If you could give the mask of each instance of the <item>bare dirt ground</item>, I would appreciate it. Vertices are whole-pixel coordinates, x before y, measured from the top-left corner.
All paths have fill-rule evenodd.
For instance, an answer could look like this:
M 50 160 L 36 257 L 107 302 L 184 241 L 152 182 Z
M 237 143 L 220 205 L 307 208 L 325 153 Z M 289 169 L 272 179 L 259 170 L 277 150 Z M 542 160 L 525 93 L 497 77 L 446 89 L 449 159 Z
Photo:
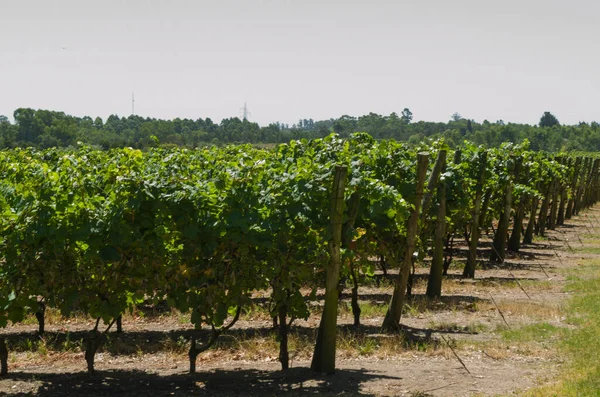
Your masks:
M 277 342 L 266 311 L 258 306 L 244 316 L 227 335 L 222 335 L 216 347 L 198 357 L 198 374 L 188 375 L 187 346 L 190 326 L 185 315 L 152 309 L 142 310 L 124 318 L 124 334 L 112 333 L 96 359 L 97 375 L 86 374 L 81 341 L 94 322 L 81 318 L 63 319 L 49 312 L 46 335 L 37 337 L 35 321 L 30 321 L 1 330 L 7 337 L 10 350 L 9 375 L 0 379 L 0 395 L 21 396 L 185 396 L 189 395 L 230 396 L 314 395 L 333 396 L 488 396 L 513 394 L 551 380 L 562 363 L 553 346 L 554 334 L 543 341 L 509 337 L 511 331 L 521 332 L 529 326 L 568 327 L 562 307 L 569 295 L 563 292 L 569 269 L 577 266 L 581 258 L 597 255 L 586 244 L 586 236 L 600 232 L 600 209 L 591 209 L 523 249 L 518 255 L 509 255 L 504 263 L 492 266 L 487 260 L 491 242 L 484 237 L 481 247 L 481 267 L 477 269 L 475 281 L 460 279 L 465 255 L 458 255 L 443 286 L 443 297 L 435 301 L 425 300 L 424 294 L 428 269 L 424 266 L 417 269 L 415 287 L 402 321 L 405 328 L 403 335 L 381 335 L 379 330 L 392 289 L 389 281 L 362 287 L 359 292 L 363 308 L 362 325 L 358 330 L 352 326 L 352 314 L 342 303 L 336 375 L 311 374 L 309 367 L 319 314 L 314 314 L 306 321 L 295 322 L 290 335 L 291 370 L 280 372 Z M 458 245 L 458 251 L 467 249 Z

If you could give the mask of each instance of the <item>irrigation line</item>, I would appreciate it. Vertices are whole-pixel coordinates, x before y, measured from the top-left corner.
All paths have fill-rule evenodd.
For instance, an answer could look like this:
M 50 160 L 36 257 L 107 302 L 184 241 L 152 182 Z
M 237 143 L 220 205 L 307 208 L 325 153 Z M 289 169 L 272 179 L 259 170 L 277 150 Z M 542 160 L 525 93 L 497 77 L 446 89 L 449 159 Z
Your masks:
M 454 383 L 450 383 L 443 386 L 432 389 L 426 390 L 421 393 L 427 393 L 443 389 L 444 388 L 461 383 L 459 382 L 452 382 Z
M 561 256 L 559 256 L 557 251 L 554 248 L 553 251 L 555 255 L 559 260 L 562 266 L 564 266 L 564 264 L 562 260 Z M 541 267 L 541 264 L 540 265 Z
M 583 222 L 583 224 L 587 231 L 589 236 L 592 237 L 590 236 L 594 236 L 593 235 L 586 222 Z
M 570 244 L 565 232 L 557 229 L 557 230 L 565 236 L 563 241 L 565 242 L 572 254 L 574 251 Z
M 524 288 L 519 281 L 509 269 L 509 273 L 513 278 L 516 282 L 520 288 L 525 294 L 528 298 L 528 299 L 533 300 Z
M 598 231 L 596 227 L 596 225 L 600 226 L 596 217 L 594 213 L 591 214 L 591 216 L 588 216 L 587 212 L 585 215 L 585 216 L 588 221 L 589 219 L 589 222 L 595 233 L 596 232 L 597 234 Z M 594 236 L 590 234 L 590 238 L 591 236 L 593 238 Z
M 489 293 L 490 297 L 500 315 L 508 328 L 509 329 L 511 328 L 506 319 L 503 313 L 500 309 L 492 295 L 490 291 Z
M 550 277 L 546 271 L 545 270 L 541 263 L 538 263 L 539 266 L 544 273 L 549 280 L 550 278 Z M 556 252 L 557 251 L 554 251 L 556 256 L 558 257 L 560 262 L 562 263 L 560 264 L 564 266 L 561 259 Z
M 592 220 L 590 219 L 592 219 L 586 212 L 585 218 L 586 216 L 586 220 L 587 220 L 594 231 L 595 232 L 597 232 L 597 230 Z
M 569 242 L 567 238 L 566 237 L 565 241 L 568 247 L 572 254 L 573 252 L 574 254 L 574 251 Z
M 528 293 L 526 291 L 519 281 L 514 275 L 510 269 L 508 269 L 509 274 L 511 275 L 516 282 L 520 288 L 525 294 L 528 298 L 528 299 L 532 300 L 532 299 Z M 492 243 L 492 248 L 496 253 L 497 255 L 501 260 L 500 264 L 505 263 L 505 261 L 504 259 L 500 257 L 500 255 Z
M 595 213 L 592 212 L 592 217 L 594 221 L 595 221 L 598 226 L 600 226 L 600 223 L 599 223 L 597 218 L 595 214 Z
M 471 375 L 473 374 L 468 370 L 468 369 L 463 361 L 459 356 L 454 349 L 442 334 L 440 334 L 441 338 L 445 341 L 447 345 L 451 350 L 455 356 L 461 364 L 466 371 Z

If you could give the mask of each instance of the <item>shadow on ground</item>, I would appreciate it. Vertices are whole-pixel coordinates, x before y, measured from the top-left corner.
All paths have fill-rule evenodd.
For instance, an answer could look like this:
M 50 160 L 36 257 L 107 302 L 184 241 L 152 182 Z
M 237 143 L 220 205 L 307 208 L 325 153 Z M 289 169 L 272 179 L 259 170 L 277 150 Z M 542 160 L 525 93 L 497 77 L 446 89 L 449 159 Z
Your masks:
M 37 390 L 18 392 L 10 396 L 44 396 L 48 397 L 69 396 L 125 396 L 129 397 L 146 396 L 190 396 L 194 395 L 213 396 L 277 396 L 283 394 L 293 396 L 317 395 L 324 396 L 371 396 L 361 391 L 361 385 L 370 380 L 379 379 L 388 379 L 399 380 L 400 378 L 387 376 L 377 372 L 362 370 L 339 370 L 333 375 L 322 375 L 313 373 L 307 368 L 293 368 L 285 372 L 279 371 L 268 371 L 240 368 L 197 373 L 193 375 L 181 373 L 164 376 L 138 371 L 99 371 L 95 376 L 84 373 L 59 374 L 15 373 L 8 376 L 9 380 L 39 384 Z

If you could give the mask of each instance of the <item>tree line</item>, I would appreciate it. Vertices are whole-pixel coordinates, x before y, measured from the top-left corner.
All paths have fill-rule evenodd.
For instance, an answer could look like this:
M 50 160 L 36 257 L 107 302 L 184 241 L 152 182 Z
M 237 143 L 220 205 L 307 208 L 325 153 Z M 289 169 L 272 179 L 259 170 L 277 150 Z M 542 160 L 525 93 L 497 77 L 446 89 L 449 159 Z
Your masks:
M 303 119 L 292 125 L 277 122 L 265 126 L 235 117 L 223 119 L 219 124 L 209 118 L 164 120 L 133 115 L 126 117 L 111 115 L 107 119 L 71 116 L 63 112 L 28 108 L 19 108 L 13 112 L 14 123 L 5 116 L 0 115 L 0 148 L 26 147 L 45 148 L 75 146 L 78 142 L 104 149 L 127 147 L 139 148 L 179 146 L 192 148 L 212 144 L 247 143 L 256 144 L 269 144 L 284 143 L 296 139 L 311 139 L 322 138 L 334 132 L 345 138 L 356 132 L 366 132 L 377 139 L 392 139 L 415 144 L 429 139 L 436 140 L 442 138 L 452 148 L 459 146 L 465 140 L 490 147 L 498 147 L 502 142 L 520 143 L 527 139 L 532 150 L 559 151 L 567 150 L 590 151 L 600 151 L 600 125 L 596 122 L 587 123 L 582 122 L 577 125 L 561 125 L 556 117 L 548 111 L 543 114 L 538 125 L 484 121 L 480 123 L 455 113 L 448 122 L 413 121 L 413 113 L 406 107 L 399 116 L 395 111 L 388 116 L 371 113 L 359 117 L 344 115 L 336 119 L 321 120 Z

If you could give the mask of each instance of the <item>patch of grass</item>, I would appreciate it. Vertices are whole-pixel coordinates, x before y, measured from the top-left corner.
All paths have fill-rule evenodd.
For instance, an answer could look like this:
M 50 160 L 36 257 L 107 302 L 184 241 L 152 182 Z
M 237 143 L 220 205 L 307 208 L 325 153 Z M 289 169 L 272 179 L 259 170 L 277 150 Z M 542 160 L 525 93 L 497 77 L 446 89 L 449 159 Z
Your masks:
M 419 306 L 419 301 L 417 301 L 412 304 L 406 303 L 404 306 L 404 315 L 407 317 L 417 317 L 424 312 L 423 308 Z
M 541 303 L 533 301 L 497 301 L 498 306 L 505 316 L 521 316 L 539 320 L 547 320 L 561 317 L 562 311 L 560 307 Z
M 361 309 L 361 317 L 364 318 L 383 317 L 386 313 L 388 308 L 388 304 L 375 304 L 368 302 L 358 302 Z
M 343 331 L 338 334 L 338 350 L 344 357 L 351 358 L 361 356 L 370 356 L 378 349 L 379 345 L 378 341 L 375 338 L 367 337 L 363 334 L 359 334 L 351 331 Z
M 357 348 L 359 355 L 372 355 L 379 346 L 376 340 L 372 338 L 367 338 L 369 339 L 364 339 L 364 342 L 357 346 Z
M 597 233 L 593 233 L 593 228 L 590 228 L 589 230 L 584 233 L 581 233 L 580 235 L 583 241 L 586 242 L 586 241 L 595 243 L 599 241 L 600 239 L 600 234 Z
M 272 319 L 271 314 L 269 310 L 268 305 L 261 305 L 254 303 L 248 306 L 244 306 L 241 317 L 242 319 L 250 321 L 257 320 L 268 320 Z
M 500 360 L 505 359 L 509 357 L 511 353 L 509 349 L 497 346 L 490 346 L 483 349 L 482 348 L 482 352 L 488 357 L 495 360 Z
M 596 246 L 575 246 L 573 248 L 575 252 L 590 254 L 600 254 L 600 247 Z
M 552 290 L 556 288 L 556 282 L 549 280 L 522 280 L 520 282 L 523 288 L 529 292 L 537 290 L 538 291 L 548 291 Z
M 44 357 L 48 355 L 48 347 L 45 339 L 40 339 L 37 341 L 37 345 L 36 347 L 39 354 Z
M 182 325 L 185 325 L 190 324 L 191 320 L 190 319 L 190 313 L 178 312 L 177 317 L 177 322 Z
M 405 351 L 405 347 L 406 343 L 402 335 L 397 334 L 395 335 L 386 335 L 385 337 L 379 338 L 379 348 L 375 354 L 375 356 L 381 359 L 384 359 L 390 356 L 398 355 Z
M 554 396 L 598 396 L 600 389 L 600 362 L 597 355 L 600 350 L 600 260 L 596 259 L 585 260 L 585 265 L 575 269 L 567 288 L 574 293 L 567 310 L 580 318 L 579 326 L 573 330 L 565 330 L 565 337 L 560 344 L 560 352 L 567 357 L 567 361 L 556 383 L 543 386 L 524 394 L 529 397 Z
M 68 332 L 64 340 L 61 345 L 61 348 L 63 352 L 75 352 L 80 350 L 82 345 L 82 341 L 80 339 L 79 341 L 75 340 L 75 341 L 71 339 L 71 334 L 69 333 Z
M 165 338 L 163 342 L 163 349 L 169 352 L 176 354 L 184 354 L 189 350 L 189 346 L 188 342 L 184 336 L 180 335 L 176 340 L 171 338 Z
M 363 274 L 360 283 L 359 283 L 361 287 L 373 287 L 385 289 L 394 287 L 395 278 L 395 274 L 392 276 L 392 272 L 388 273 L 387 278 L 381 271 L 377 271 L 377 273 L 371 276 Z M 351 282 L 347 282 L 347 288 L 352 288 Z
M 501 334 L 506 341 L 513 342 L 527 342 L 531 341 L 540 342 L 547 341 L 560 333 L 561 329 L 545 322 L 542 323 L 530 324 L 517 329 L 504 330 Z
M 52 325 L 63 324 L 67 318 L 63 317 L 59 310 L 55 308 L 48 307 L 45 311 L 45 317 L 44 315 L 46 325 Z M 28 325 L 38 325 L 38 321 L 34 313 L 29 313 L 31 314 L 26 315 L 21 324 Z M 75 320 L 82 320 L 84 321 L 88 319 L 80 313 L 74 313 L 72 317 L 68 318 Z

